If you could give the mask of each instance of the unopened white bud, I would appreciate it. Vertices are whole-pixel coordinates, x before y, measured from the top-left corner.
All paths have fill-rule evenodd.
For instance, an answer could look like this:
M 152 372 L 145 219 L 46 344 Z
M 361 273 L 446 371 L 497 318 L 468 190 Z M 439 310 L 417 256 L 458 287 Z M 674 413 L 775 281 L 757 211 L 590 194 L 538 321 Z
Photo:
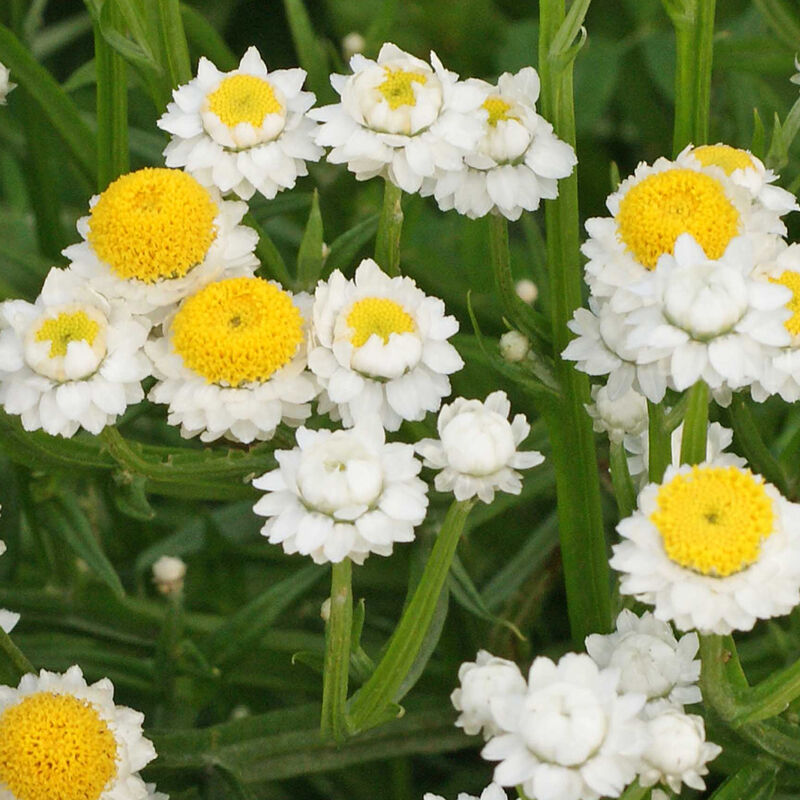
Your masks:
M 365 38 L 359 32 L 352 32 L 347 34 L 342 41 L 342 50 L 345 58 L 349 60 L 353 55 L 362 53 L 366 46 Z
M 320 610 L 320 616 L 323 621 L 327 623 L 330 617 L 331 601 L 330 596 L 323 601 Z
M 182 591 L 186 569 L 186 564 L 181 558 L 164 555 L 159 558 L 153 565 L 152 569 L 153 575 L 153 580 L 159 592 L 165 595 L 171 595 Z
M 517 330 L 512 330 L 505 333 L 501 336 L 499 345 L 502 358 L 507 361 L 512 362 L 521 362 L 527 355 L 530 348 L 530 343 L 526 336 Z
M 538 287 L 531 279 L 522 279 L 516 282 L 515 289 L 517 294 L 524 303 L 533 304 L 536 300 L 538 296 Z

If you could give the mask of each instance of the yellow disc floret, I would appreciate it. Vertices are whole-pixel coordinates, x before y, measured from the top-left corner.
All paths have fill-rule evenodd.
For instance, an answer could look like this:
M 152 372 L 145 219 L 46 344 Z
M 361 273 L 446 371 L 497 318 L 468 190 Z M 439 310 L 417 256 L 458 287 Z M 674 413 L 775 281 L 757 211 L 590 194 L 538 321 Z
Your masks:
M 268 114 L 282 113 L 283 106 L 276 97 L 274 89 L 268 81 L 252 75 L 238 74 L 224 78 L 216 90 L 207 97 L 208 108 L 218 117 L 223 124 L 231 128 L 241 123 L 247 123 L 259 128 Z
M 658 509 L 649 517 L 661 535 L 666 553 L 673 562 L 704 575 L 726 577 L 743 569 L 758 560 L 762 542 L 774 532 L 774 515 L 772 501 L 761 483 L 748 471 L 732 467 L 695 467 L 688 473 L 678 475 L 658 489 L 657 500 Z
M 386 100 L 393 111 L 404 105 L 416 106 L 416 98 L 412 84 L 416 82 L 423 85 L 427 83 L 427 76 L 423 73 L 408 71 L 401 69 L 394 69 L 384 67 L 385 79 L 377 88 Z
M 55 318 L 45 320 L 36 332 L 35 341 L 50 341 L 49 358 L 66 356 L 68 344 L 73 341 L 85 341 L 91 346 L 94 342 L 100 327 L 97 321 L 93 320 L 83 310 L 72 313 L 66 312 L 59 313 Z
M 494 128 L 499 121 L 504 121 L 517 118 L 509 114 L 512 105 L 501 98 L 493 95 L 485 100 L 481 107 L 488 112 L 488 124 Z
M 404 309 L 401 305 L 389 299 L 372 297 L 363 299 L 354 303 L 347 317 L 347 324 L 353 331 L 350 342 L 356 347 L 362 347 L 373 334 L 379 336 L 387 344 L 391 333 L 400 334 L 414 332 L 415 328 L 414 320 Z
M 705 145 L 696 148 L 689 152 L 704 166 L 717 166 L 724 170 L 726 174 L 730 175 L 737 169 L 754 168 L 755 165 L 751 157 L 746 151 L 722 144 L 717 145 Z
M 264 382 L 276 371 L 291 361 L 303 339 L 303 320 L 290 295 L 267 281 L 259 278 L 241 277 L 210 284 L 186 300 L 172 322 L 172 345 L 187 367 L 205 378 L 208 382 L 236 387 L 249 382 Z
M 112 183 L 100 196 L 90 215 L 88 239 L 99 259 L 107 263 L 118 278 L 139 280 L 149 283 L 183 276 L 204 259 L 216 235 L 214 223 L 218 210 L 208 191 L 192 177 L 181 170 L 162 168 L 145 168 L 122 176 Z
M 711 260 L 720 258 L 731 240 L 739 233 L 740 219 L 738 211 L 726 196 L 723 186 L 711 176 L 689 169 L 672 169 L 650 175 L 631 187 L 621 200 L 617 217 L 620 238 L 640 264 L 652 270 L 662 254 L 672 253 L 676 239 L 683 233 L 690 233 Z
M 786 271 L 776 278 L 769 278 L 770 282 L 782 285 L 788 288 L 792 291 L 792 297 L 785 306 L 792 312 L 792 316 L 784 322 L 784 325 L 791 335 L 796 336 L 800 334 L 800 273 L 790 271 Z
M 7 789 L 16 800 L 97 800 L 117 772 L 116 762 L 117 746 L 113 733 L 91 703 L 68 694 L 42 692 L 26 696 L 21 702 L 6 709 L 0 716 L 0 786 Z

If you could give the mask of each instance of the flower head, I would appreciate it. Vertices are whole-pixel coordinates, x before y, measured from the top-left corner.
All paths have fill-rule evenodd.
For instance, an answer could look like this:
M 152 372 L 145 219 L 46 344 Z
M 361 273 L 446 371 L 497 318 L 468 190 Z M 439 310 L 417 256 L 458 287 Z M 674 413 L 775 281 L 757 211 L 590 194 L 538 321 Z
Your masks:
M 396 431 L 403 420 L 421 420 L 427 412 L 439 410 L 442 398 L 451 392 L 448 375 L 462 368 L 463 362 L 454 347 L 446 340 L 459 330 L 457 319 L 445 313 L 443 301 L 425 295 L 411 278 L 403 277 L 389 278 L 372 259 L 364 259 L 356 270 L 354 280 L 349 281 L 337 270 L 316 288 L 313 309 L 312 346 L 309 353 L 309 366 L 325 390 L 330 407 L 334 407 L 347 427 L 366 416 L 378 413 L 386 430 Z
M 545 458 L 536 451 L 517 452 L 517 448 L 528 435 L 530 428 L 523 414 L 518 414 L 509 422 L 510 404 L 504 391 L 492 392 L 484 401 L 459 398 L 442 408 L 437 423 L 440 440 L 423 439 L 414 446 L 424 458 L 425 466 L 441 470 L 435 477 L 435 486 L 438 491 L 452 491 L 458 501 L 477 496 L 484 502 L 492 503 L 496 489 L 516 495 L 521 491 L 521 477 L 516 470 L 529 468 L 540 464 Z
M 232 191 L 246 201 L 257 191 L 271 200 L 280 191 L 293 188 L 297 178 L 307 174 L 306 161 L 317 161 L 324 151 L 312 141 L 316 125 L 306 114 L 315 101 L 314 93 L 301 91 L 307 73 L 298 68 L 269 72 L 256 48 L 250 46 L 235 70 L 222 73 L 203 56 L 199 60 L 197 77 L 173 92 L 173 100 L 157 124 L 173 136 L 164 153 L 167 167 L 183 167 L 205 186 L 215 186 L 224 194 Z
M 713 461 L 694 466 L 668 467 L 661 484 L 648 484 L 639 494 L 637 510 L 616 527 L 623 541 L 615 545 L 610 566 L 622 573 L 621 591 L 653 606 L 656 619 L 673 621 L 681 630 L 696 629 L 703 633 L 727 634 L 734 630 L 751 630 L 756 620 L 787 614 L 800 600 L 800 506 L 784 499 L 774 487 L 747 469 L 732 465 L 724 455 Z
M 143 715 L 129 708 L 113 704 L 113 684 L 106 678 L 88 686 L 79 667 L 73 665 L 63 675 L 41 670 L 38 676 L 29 673 L 22 678 L 17 688 L 0 686 L 0 791 L 7 800 L 49 800 L 56 797 L 66 800 L 143 800 L 155 797 L 137 773 L 156 756 L 152 743 L 142 736 Z
M 597 432 L 606 432 L 611 442 L 621 442 L 627 436 L 634 436 L 646 430 L 648 422 L 646 400 L 644 396 L 630 388 L 618 398 L 612 399 L 607 386 L 593 386 L 591 392 L 593 403 L 586 406 L 587 411 L 593 420 L 593 429 Z
M 255 479 L 252 485 L 267 492 L 254 506 L 255 514 L 269 518 L 261 530 L 271 543 L 281 543 L 285 552 L 310 555 L 315 563 L 338 562 L 347 557 L 360 565 L 370 553 L 390 556 L 395 542 L 413 541 L 415 527 L 423 521 L 427 507 L 427 485 L 417 477 L 421 467 L 410 445 L 385 442 L 384 431 L 377 418 L 364 419 L 349 430 L 308 430 L 302 427 L 296 432 L 297 448 L 274 452 L 280 467 Z

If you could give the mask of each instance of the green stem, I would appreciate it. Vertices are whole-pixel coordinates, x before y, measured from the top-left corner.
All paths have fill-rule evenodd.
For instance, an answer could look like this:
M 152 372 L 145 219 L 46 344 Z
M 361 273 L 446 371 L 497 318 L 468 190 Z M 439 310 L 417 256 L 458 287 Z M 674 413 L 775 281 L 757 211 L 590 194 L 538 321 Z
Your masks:
M 650 794 L 651 787 L 642 787 L 637 780 L 628 786 L 620 797 L 620 800 L 642 800 Z
M 692 21 L 680 15 L 671 16 L 675 27 L 676 45 L 675 108 L 673 139 L 673 155 L 677 155 L 693 139 L 693 125 L 695 116 L 694 103 L 694 31 Z
M 706 457 L 707 432 L 708 426 L 708 408 L 709 394 L 708 387 L 703 380 L 699 380 L 690 389 L 687 409 L 684 419 L 681 446 L 681 463 L 693 465 L 705 461 Z
M 375 249 L 375 260 L 384 272 L 393 277 L 401 274 L 400 267 L 400 242 L 403 222 L 402 199 L 402 190 L 387 179 L 385 183 L 383 205 L 377 231 Z
M 589 378 L 561 359 L 556 359 L 555 371 L 563 392 L 563 401 L 543 409 L 549 430 L 555 472 L 562 558 L 571 631 L 574 642 L 581 647 L 586 634 L 609 631 L 611 622 L 609 574 L 594 437 L 590 420 L 583 405 L 589 401 Z M 582 277 L 579 237 L 580 222 L 578 205 L 577 174 L 559 181 L 559 197 L 546 203 L 547 250 L 551 297 L 552 342 L 555 354 L 561 353 L 571 339 L 567 324 L 582 301 Z M 564 0 L 540 0 L 539 61 L 542 113 L 554 126 L 556 135 L 575 147 L 572 59 L 564 56 L 575 49 L 563 31 L 577 30 L 582 20 L 566 13 Z M 588 3 L 584 2 L 579 9 L 585 13 Z M 558 41 L 564 49 L 553 46 Z
M 692 138 L 694 145 L 707 144 L 709 135 L 710 94 L 713 54 L 713 43 L 716 0 L 697 0 L 694 37 L 694 112 Z
M 24 654 L 14 643 L 9 635 L 0 627 L 0 654 L 2 654 L 2 658 L 13 671 L 18 679 L 28 673 L 33 673 L 36 671 L 34 667 Z
M 192 76 L 190 57 L 178 0 L 157 0 L 158 26 L 165 69 L 171 90 L 188 82 Z
M 346 738 L 347 730 L 345 711 L 347 700 L 353 614 L 352 585 L 352 565 L 349 558 L 345 558 L 341 562 L 332 564 L 332 574 L 329 615 L 326 625 L 326 645 L 324 662 L 321 731 L 324 736 L 340 742 Z
M 354 731 L 364 730 L 385 720 L 388 707 L 399 699 L 398 693 L 417 656 L 425 638 L 447 578 L 466 521 L 475 500 L 452 502 L 417 587 L 396 628 L 380 661 L 369 679 L 351 699 L 349 715 L 350 728 Z
M 672 462 L 671 435 L 667 428 L 663 406 L 652 402 L 648 400 L 648 476 L 650 482 L 660 483 L 667 468 Z
M 620 518 L 626 518 L 632 514 L 636 506 L 637 495 L 628 469 L 627 454 L 622 442 L 611 441 L 610 446 L 610 469 L 612 481 Z
M 129 170 L 128 132 L 127 69 L 124 59 L 106 41 L 101 32 L 99 21 L 94 20 L 94 39 L 97 86 L 96 96 L 97 114 L 97 143 L 98 191 L 102 192 L 112 181 Z M 117 27 L 122 21 L 122 16 L 116 3 L 109 1 L 109 23 Z

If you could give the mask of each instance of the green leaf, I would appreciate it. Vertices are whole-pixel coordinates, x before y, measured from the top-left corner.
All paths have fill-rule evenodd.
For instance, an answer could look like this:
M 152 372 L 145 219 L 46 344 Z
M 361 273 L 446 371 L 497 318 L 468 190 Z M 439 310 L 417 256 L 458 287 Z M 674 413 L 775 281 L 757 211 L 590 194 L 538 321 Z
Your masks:
M 329 82 L 329 64 L 326 50 L 316 38 L 306 9 L 302 0 L 284 0 L 284 5 L 293 41 L 300 65 L 308 74 L 307 83 L 310 89 L 316 94 L 318 103 L 325 102 L 333 95 Z
M 155 518 L 155 513 L 147 498 L 146 488 L 148 480 L 140 475 L 135 475 L 125 471 L 114 471 L 112 476 L 116 489 L 114 496 L 114 500 L 117 507 L 126 516 L 143 521 L 147 521 Z
M 297 286 L 302 290 L 312 290 L 321 275 L 323 264 L 323 224 L 319 206 L 318 193 L 316 188 L 313 193 L 311 208 L 298 253 L 297 260 Z
M 758 109 L 753 108 L 753 132 L 750 149 L 753 154 L 758 158 L 763 159 L 765 146 L 765 131 L 763 123 L 759 114 Z
M 174 89 L 181 85 L 189 82 L 192 77 L 192 73 L 187 41 L 183 26 L 179 0 L 155 0 L 158 14 L 158 27 L 161 49 L 161 62 L 168 77 L 170 89 Z
M 745 765 L 734 774 L 727 778 L 723 784 L 711 795 L 711 800 L 740 800 L 745 797 L 749 800 L 770 800 L 775 792 L 776 786 L 777 766 L 769 763 L 764 759 Z
M 63 140 L 80 170 L 92 185 L 96 185 L 95 137 L 83 120 L 76 105 L 45 68 L 38 63 L 30 52 L 8 28 L 0 24 L 0 61 L 11 70 L 16 81 L 27 90 L 52 128 Z
M 379 214 L 376 213 L 366 218 L 334 240 L 330 246 L 330 250 L 322 270 L 321 278 L 326 280 L 335 269 L 345 271 L 349 269 L 360 251 L 376 234 L 378 227 Z
M 195 50 L 213 62 L 221 71 L 230 71 L 237 67 L 239 60 L 222 37 L 208 20 L 198 11 L 185 3 L 181 3 L 180 8 L 182 20 L 188 41 Z

